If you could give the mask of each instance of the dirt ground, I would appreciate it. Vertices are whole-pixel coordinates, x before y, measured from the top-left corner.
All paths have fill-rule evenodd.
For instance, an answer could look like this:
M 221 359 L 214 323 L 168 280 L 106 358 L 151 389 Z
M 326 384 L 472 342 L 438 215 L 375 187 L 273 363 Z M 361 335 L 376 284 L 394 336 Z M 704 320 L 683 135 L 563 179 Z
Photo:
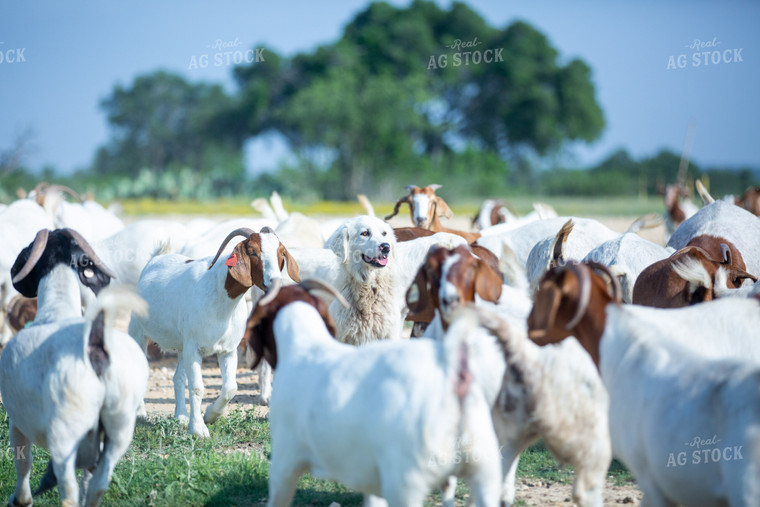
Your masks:
M 151 361 L 149 385 L 145 401 L 148 414 L 171 416 L 174 412 L 174 395 L 172 378 L 176 367 L 176 355 L 168 351 L 162 360 Z M 531 506 L 572 505 L 572 485 L 547 483 L 539 479 L 518 479 L 516 498 Z M 259 392 L 257 373 L 246 369 L 243 356 L 239 356 L 239 367 L 237 372 L 238 392 L 230 404 L 230 410 L 238 407 L 248 410 L 254 410 L 257 416 L 266 417 L 269 408 L 256 405 L 254 401 Z M 204 408 L 218 397 L 221 391 L 221 374 L 215 358 L 208 358 L 203 361 Z M 643 494 L 634 486 L 617 486 L 608 480 L 604 493 L 604 506 L 624 504 L 639 505 Z M 636 217 L 600 218 L 605 225 L 616 231 L 624 232 Z M 658 243 L 663 243 L 664 227 L 660 226 L 656 228 L 640 232 L 641 236 Z M 460 227 L 466 230 L 470 226 L 465 219 L 461 219 L 461 224 L 453 219 L 449 227 Z M 391 225 L 398 226 L 408 225 L 405 220 L 393 221 Z

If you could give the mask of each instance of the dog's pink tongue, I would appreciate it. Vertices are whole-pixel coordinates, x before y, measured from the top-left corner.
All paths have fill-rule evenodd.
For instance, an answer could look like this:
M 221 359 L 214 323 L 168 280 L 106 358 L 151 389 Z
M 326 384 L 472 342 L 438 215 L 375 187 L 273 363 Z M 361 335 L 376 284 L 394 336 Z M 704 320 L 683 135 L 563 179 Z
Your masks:
M 375 259 L 376 261 L 379 265 L 383 266 L 387 265 L 388 259 L 389 258 L 385 257 L 383 258 L 377 258 Z

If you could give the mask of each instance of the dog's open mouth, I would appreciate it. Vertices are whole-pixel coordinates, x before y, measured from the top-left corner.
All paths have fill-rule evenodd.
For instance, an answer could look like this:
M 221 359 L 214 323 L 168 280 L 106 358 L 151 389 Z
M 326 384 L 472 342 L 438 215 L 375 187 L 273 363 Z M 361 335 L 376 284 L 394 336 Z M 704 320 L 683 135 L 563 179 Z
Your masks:
M 388 261 L 388 255 L 381 252 L 377 257 L 371 258 L 366 255 L 362 254 L 363 261 L 375 267 L 381 268 L 387 265 Z

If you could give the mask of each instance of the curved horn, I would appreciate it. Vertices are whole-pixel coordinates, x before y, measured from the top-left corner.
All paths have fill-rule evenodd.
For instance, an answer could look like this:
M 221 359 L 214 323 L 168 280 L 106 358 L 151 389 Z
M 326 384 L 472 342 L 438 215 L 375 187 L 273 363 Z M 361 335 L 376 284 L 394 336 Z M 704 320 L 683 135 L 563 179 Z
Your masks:
M 622 289 L 618 277 L 612 272 L 608 266 L 595 261 L 587 261 L 584 263 L 590 267 L 590 268 L 598 270 L 604 273 L 610 280 L 612 291 L 610 295 L 614 301 L 618 303 L 622 301 Z
M 731 253 L 729 246 L 725 243 L 720 243 L 720 247 L 722 262 L 720 263 L 725 264 L 729 264 L 729 266 L 732 262 Z
M 208 269 L 210 270 L 218 259 L 221 253 L 228 243 L 232 238 L 239 235 L 246 237 L 247 240 L 251 235 L 255 233 L 252 229 L 246 227 L 242 227 L 230 232 L 224 240 L 219 248 Z
M 590 298 L 591 287 L 590 276 L 586 267 L 575 261 L 566 263 L 566 268 L 571 270 L 575 274 L 579 281 L 580 291 L 578 306 L 575 314 L 565 327 L 566 329 L 570 330 L 577 326 L 580 321 L 583 317 L 588 309 Z
M 308 291 L 315 290 L 315 289 L 322 290 L 329 293 L 334 296 L 337 301 L 346 308 L 350 307 L 349 303 L 345 299 L 333 286 L 321 280 L 317 279 L 309 279 L 301 282 L 299 285 Z
M 113 279 L 117 276 L 107 267 L 103 261 L 99 258 L 90 245 L 76 230 L 69 228 L 65 228 L 60 231 L 67 235 L 72 239 L 76 241 L 79 246 L 83 251 L 103 273 Z
M 26 262 L 20 271 L 13 277 L 12 281 L 14 284 L 24 279 L 33 269 L 41 257 L 45 249 L 50 231 L 47 229 L 41 229 L 36 235 L 32 247 L 32 249 Z
M 266 305 L 273 301 L 278 294 L 281 288 L 282 284 L 282 278 L 275 278 L 270 288 L 262 298 L 257 303 L 262 306 Z
M 70 195 L 80 202 L 83 200 L 78 193 L 73 190 L 69 187 L 63 185 L 55 184 L 47 187 L 45 191 L 59 190 Z
M 36 185 L 34 189 L 35 195 L 35 199 L 38 205 L 43 206 L 44 204 L 45 192 L 49 185 L 47 182 L 41 182 Z
M 384 220 L 389 220 L 395 216 L 399 213 L 400 206 L 404 203 L 408 204 L 412 206 L 410 199 L 410 195 L 406 195 L 398 200 L 395 204 L 392 213 L 384 217 Z

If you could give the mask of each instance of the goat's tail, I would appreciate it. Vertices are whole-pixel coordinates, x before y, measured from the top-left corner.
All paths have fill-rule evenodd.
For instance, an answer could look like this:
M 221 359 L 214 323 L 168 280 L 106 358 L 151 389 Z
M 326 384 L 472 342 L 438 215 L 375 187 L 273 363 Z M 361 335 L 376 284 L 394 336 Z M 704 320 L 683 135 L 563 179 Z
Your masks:
M 159 242 L 154 246 L 154 249 L 151 253 L 150 258 L 171 253 L 172 250 L 171 245 L 171 238 L 166 239 Z
M 121 311 L 131 312 L 144 317 L 148 314 L 148 305 L 132 288 L 125 286 L 117 286 L 102 290 L 93 304 L 88 307 L 85 313 L 84 351 L 97 375 L 101 376 L 110 364 L 110 352 L 111 331 L 116 324 L 117 314 Z
M 637 233 L 641 230 L 646 229 L 653 228 L 663 224 L 664 223 L 664 219 L 662 215 L 655 213 L 651 213 L 640 217 L 636 219 L 626 231 L 626 232 Z

